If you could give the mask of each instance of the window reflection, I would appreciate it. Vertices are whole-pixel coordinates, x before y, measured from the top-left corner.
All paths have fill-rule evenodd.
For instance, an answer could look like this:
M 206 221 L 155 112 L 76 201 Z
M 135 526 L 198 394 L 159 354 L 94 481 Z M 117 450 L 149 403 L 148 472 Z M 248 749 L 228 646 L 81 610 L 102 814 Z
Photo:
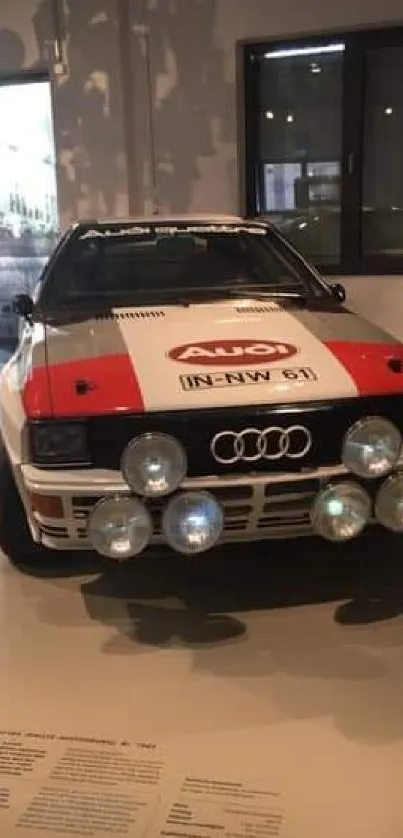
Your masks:
M 365 255 L 382 255 L 386 257 L 401 256 L 403 252 L 403 178 L 402 157 L 403 111 L 403 51 L 402 47 L 380 47 L 366 51 L 364 133 L 362 246 Z
M 340 258 L 340 228 L 342 127 L 342 68 L 344 43 L 337 42 L 317 46 L 274 50 L 265 54 L 260 60 L 259 79 L 260 128 L 259 135 L 259 199 L 260 213 L 265 215 L 307 255 L 318 264 L 336 264 Z

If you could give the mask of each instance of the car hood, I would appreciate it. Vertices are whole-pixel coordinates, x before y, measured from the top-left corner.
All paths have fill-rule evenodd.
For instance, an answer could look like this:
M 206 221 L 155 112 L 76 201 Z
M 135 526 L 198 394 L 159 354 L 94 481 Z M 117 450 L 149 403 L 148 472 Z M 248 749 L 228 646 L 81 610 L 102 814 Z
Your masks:
M 403 356 L 403 347 L 390 336 L 342 307 L 325 302 L 310 310 L 303 306 L 239 300 L 228 302 L 154 308 L 117 309 L 91 319 L 45 328 L 46 354 L 46 377 L 41 370 L 41 382 L 48 387 L 47 402 L 54 417 L 74 417 L 113 413 L 133 413 L 235 406 L 246 404 L 278 404 L 347 398 L 356 396 L 403 392 L 403 374 L 396 371 Z M 35 411 L 40 415 L 40 405 L 37 398 Z

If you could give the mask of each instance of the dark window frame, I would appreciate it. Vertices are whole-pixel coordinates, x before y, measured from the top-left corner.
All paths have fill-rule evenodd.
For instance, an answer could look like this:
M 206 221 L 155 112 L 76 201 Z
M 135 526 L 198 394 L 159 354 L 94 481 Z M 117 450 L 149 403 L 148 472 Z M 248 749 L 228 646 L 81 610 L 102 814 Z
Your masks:
M 28 85 L 33 83 L 44 82 L 52 83 L 52 79 L 49 71 L 33 69 L 27 68 L 29 69 L 23 69 L 17 72 L 7 73 L 0 73 L 0 86 Z
M 323 46 L 331 40 L 344 42 L 342 120 L 340 259 L 338 264 L 316 266 L 324 273 L 331 275 L 403 274 L 403 256 L 365 255 L 361 252 L 362 201 L 363 191 L 363 133 L 365 109 L 365 56 L 368 49 L 391 47 L 403 47 L 403 26 L 354 29 L 348 31 L 332 30 L 318 34 L 291 35 L 280 38 L 270 38 L 242 41 L 237 42 L 238 94 L 238 118 L 240 190 L 242 213 L 252 218 L 259 215 L 259 192 L 262 193 L 262 168 L 259 164 L 259 91 L 258 82 L 259 60 L 268 50 Z

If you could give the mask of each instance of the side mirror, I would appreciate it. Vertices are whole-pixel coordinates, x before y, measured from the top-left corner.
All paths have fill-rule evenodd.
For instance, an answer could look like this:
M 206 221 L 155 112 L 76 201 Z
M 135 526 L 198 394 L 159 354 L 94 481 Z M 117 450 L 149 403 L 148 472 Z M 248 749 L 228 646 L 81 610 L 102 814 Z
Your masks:
M 329 286 L 334 299 L 341 303 L 344 303 L 346 299 L 346 291 L 343 285 L 339 283 L 334 283 Z
M 32 317 L 34 306 L 33 300 L 29 295 L 24 293 L 21 293 L 16 295 L 13 299 L 12 307 L 14 312 L 21 317 L 28 321 L 30 321 Z

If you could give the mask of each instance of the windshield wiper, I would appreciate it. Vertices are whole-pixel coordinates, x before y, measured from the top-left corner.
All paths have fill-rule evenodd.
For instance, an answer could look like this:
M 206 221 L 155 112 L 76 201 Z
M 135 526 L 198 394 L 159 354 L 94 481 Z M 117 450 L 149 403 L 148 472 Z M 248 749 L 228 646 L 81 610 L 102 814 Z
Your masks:
M 247 289 L 243 291 L 240 289 L 227 289 L 230 296 L 243 298 L 247 297 L 262 300 L 278 299 L 301 300 L 305 301 L 308 297 L 307 293 L 295 292 L 275 292 L 255 291 Z
M 224 286 L 220 288 L 203 289 L 205 288 L 187 289 L 177 295 L 169 293 L 154 295 L 146 295 L 123 300 L 111 299 L 109 295 L 104 297 L 100 296 L 96 300 L 82 299 L 71 301 L 68 307 L 64 306 L 56 306 L 43 313 L 46 320 L 62 320 L 79 319 L 83 317 L 96 316 L 109 312 L 114 308 L 168 306 L 176 306 L 188 308 L 193 305 L 214 301 L 218 301 L 250 299 L 263 302 L 281 300 L 298 304 L 305 304 L 313 295 L 296 291 L 263 291 L 250 288 L 233 288 Z M 157 295 L 157 299 L 152 298 Z
M 197 293 L 189 292 L 188 296 L 174 297 L 168 297 L 161 303 L 164 305 L 172 305 L 187 306 L 199 303 L 219 300 L 238 299 L 252 299 L 260 301 L 281 300 L 293 301 L 301 303 L 306 303 L 310 297 L 307 293 L 293 292 L 272 292 L 256 291 L 249 289 L 240 289 L 222 288 L 224 289 L 210 290 L 208 291 L 200 289 Z

